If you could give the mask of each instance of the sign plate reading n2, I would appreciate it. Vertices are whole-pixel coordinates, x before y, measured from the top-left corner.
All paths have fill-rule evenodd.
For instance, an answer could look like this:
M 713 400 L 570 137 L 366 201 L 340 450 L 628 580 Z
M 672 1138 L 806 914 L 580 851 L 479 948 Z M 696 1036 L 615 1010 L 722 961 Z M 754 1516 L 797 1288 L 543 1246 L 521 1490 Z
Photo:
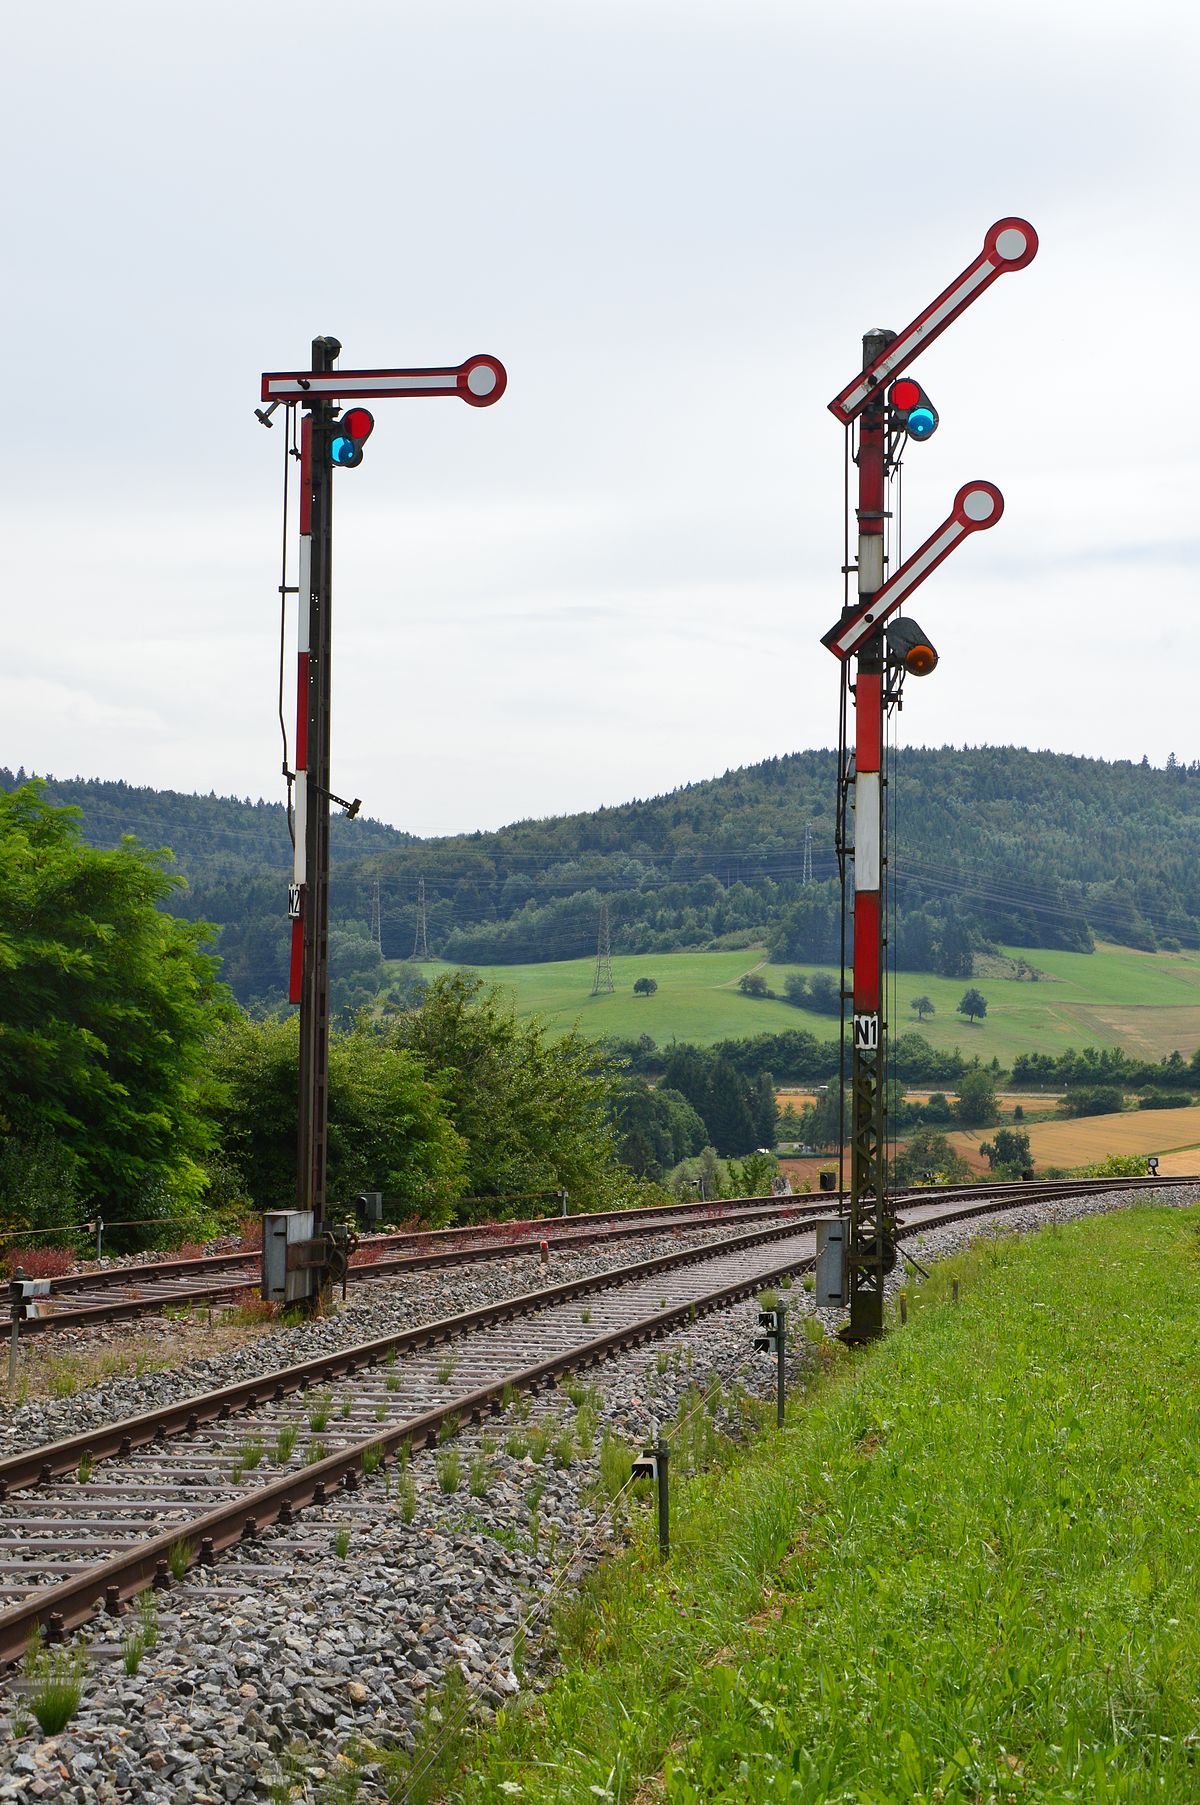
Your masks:
M 901 371 L 1003 273 L 1028 266 L 1036 254 L 1039 240 L 1031 224 L 1017 217 L 1005 217 L 989 228 L 981 254 L 919 316 L 890 342 L 882 353 L 828 405 L 841 422 L 849 425 L 878 389 Z
M 988 482 L 979 480 L 965 484 L 957 493 L 950 516 L 936 530 L 855 613 L 846 615 L 822 637 L 822 642 L 842 661 L 853 655 L 905 601 L 910 593 L 971 533 L 993 527 L 1003 514 L 1004 502 L 999 488 Z
M 476 408 L 496 403 L 506 390 L 507 376 L 503 364 L 495 357 L 481 355 L 470 358 L 459 366 L 402 370 L 280 372 L 263 374 L 261 396 L 263 402 L 326 399 L 404 398 L 430 395 L 457 396 Z

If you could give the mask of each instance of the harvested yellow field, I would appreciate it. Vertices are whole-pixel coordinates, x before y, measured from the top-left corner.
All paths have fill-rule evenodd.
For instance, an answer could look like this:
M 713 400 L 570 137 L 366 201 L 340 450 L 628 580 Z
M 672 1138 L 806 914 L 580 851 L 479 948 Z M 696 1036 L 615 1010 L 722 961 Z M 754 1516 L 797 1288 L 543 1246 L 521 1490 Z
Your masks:
M 1111 1154 L 1164 1156 L 1175 1150 L 1198 1148 L 1194 1163 L 1186 1158 L 1171 1170 L 1185 1172 L 1200 1168 L 1200 1105 L 1183 1109 L 1139 1110 L 1107 1115 L 1034 1123 L 1026 1125 L 1035 1166 L 1074 1167 L 1097 1163 Z M 983 1170 L 987 1164 L 979 1152 L 980 1143 L 988 1139 L 992 1130 L 956 1131 L 947 1137 L 953 1146 L 973 1166 Z

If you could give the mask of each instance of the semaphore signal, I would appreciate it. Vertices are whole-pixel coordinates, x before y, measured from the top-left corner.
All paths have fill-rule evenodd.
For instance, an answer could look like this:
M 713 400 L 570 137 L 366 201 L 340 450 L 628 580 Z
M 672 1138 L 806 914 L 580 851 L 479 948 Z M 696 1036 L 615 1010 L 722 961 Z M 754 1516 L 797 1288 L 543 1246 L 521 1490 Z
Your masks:
M 919 382 L 901 372 L 1003 273 L 1025 267 L 1038 251 L 1037 233 L 1026 220 L 1009 216 L 990 227 L 977 259 L 901 332 L 873 331 L 863 337 L 863 368 L 829 405 L 850 434 L 857 422 L 857 597 L 822 637 L 842 668 L 842 721 L 850 692 L 854 695 L 855 737 L 852 759 L 844 738 L 840 748 L 839 853 L 845 912 L 853 870 L 852 986 L 847 994 L 843 970 L 843 1000 L 852 1003 L 851 1176 L 845 1243 L 844 1300 L 851 1307 L 846 1339 L 862 1341 L 882 1333 L 885 1278 L 897 1259 L 895 1206 L 887 1191 L 886 1024 L 883 972 L 888 941 L 884 726 L 906 675 L 925 676 L 938 666 L 937 652 L 917 622 L 898 613 L 916 588 L 969 537 L 998 523 L 1004 509 L 1003 496 L 993 483 L 979 479 L 961 486 L 946 520 L 888 576 L 885 572 L 886 481 L 908 442 L 923 442 L 939 428 L 939 414 Z
M 504 394 L 508 379 L 503 365 L 492 355 L 475 355 L 459 365 L 415 369 L 335 370 L 342 344 L 329 336 L 313 339 L 310 370 L 262 374 L 260 420 L 269 427 L 275 408 L 301 406 L 297 683 L 294 791 L 294 866 L 287 901 L 292 924 L 289 998 L 300 1006 L 300 1045 L 297 1210 L 310 1218 L 308 1234 L 314 1271 L 319 1269 L 319 1244 L 325 1238 L 329 996 L 328 983 L 329 810 L 332 802 L 356 814 L 359 802 L 344 803 L 331 789 L 330 718 L 333 470 L 358 467 L 376 422 L 370 410 L 358 404 L 365 399 L 455 397 L 475 408 L 490 407 Z

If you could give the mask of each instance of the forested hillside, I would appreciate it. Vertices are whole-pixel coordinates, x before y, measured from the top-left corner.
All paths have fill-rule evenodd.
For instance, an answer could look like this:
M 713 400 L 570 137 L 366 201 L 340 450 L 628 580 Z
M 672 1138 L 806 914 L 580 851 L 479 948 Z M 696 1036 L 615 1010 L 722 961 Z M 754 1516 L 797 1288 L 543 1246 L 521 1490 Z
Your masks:
M 608 899 L 613 951 L 644 952 L 764 941 L 778 960 L 836 959 L 835 754 L 826 750 L 799 753 L 592 814 L 519 822 L 500 831 L 421 841 L 374 822 L 334 820 L 331 908 L 336 927 L 335 958 L 365 993 L 385 981 L 368 935 L 373 884 L 380 886 L 383 952 L 389 959 L 412 956 L 416 931 L 418 883 L 424 879 L 430 952 L 463 964 L 517 963 L 583 956 L 595 949 L 600 901 Z M 898 902 L 897 951 L 901 966 L 959 973 L 982 942 L 1088 950 L 1094 935 L 1142 948 L 1200 945 L 1200 902 L 1194 885 L 1200 812 L 1200 761 L 1157 768 L 1006 748 L 901 751 L 892 769 L 893 863 Z M 279 1000 L 286 961 L 285 893 L 290 854 L 284 811 L 278 806 L 52 778 L 50 796 L 83 807 L 85 836 L 103 847 L 129 831 L 148 845 L 171 845 L 191 890 L 172 907 L 219 923 L 225 976 L 242 1000 Z M 805 882 L 806 829 L 811 853 L 811 881 Z

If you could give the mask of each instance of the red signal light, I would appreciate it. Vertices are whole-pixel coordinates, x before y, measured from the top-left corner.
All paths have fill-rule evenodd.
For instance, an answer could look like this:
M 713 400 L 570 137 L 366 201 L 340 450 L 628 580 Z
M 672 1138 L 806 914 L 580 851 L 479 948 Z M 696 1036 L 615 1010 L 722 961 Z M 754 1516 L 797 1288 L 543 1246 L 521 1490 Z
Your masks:
M 353 439 L 360 442 L 370 436 L 374 425 L 373 415 L 367 410 L 359 406 L 348 410 L 342 417 L 340 424 L 341 430 Z
M 894 383 L 889 397 L 892 405 L 898 410 L 907 411 L 917 406 L 922 397 L 921 387 L 914 381 L 909 379 L 899 379 Z

